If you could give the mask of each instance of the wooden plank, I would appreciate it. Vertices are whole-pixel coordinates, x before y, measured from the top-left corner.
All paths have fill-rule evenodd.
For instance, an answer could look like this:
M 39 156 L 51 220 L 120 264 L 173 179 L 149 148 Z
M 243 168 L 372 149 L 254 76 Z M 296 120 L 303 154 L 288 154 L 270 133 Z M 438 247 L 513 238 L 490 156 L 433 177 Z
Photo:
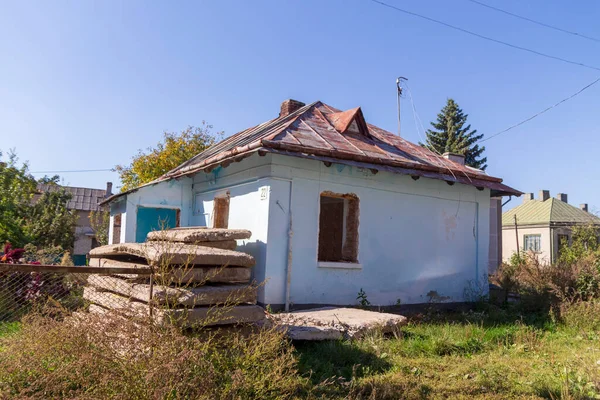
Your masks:
M 257 299 L 257 288 L 242 284 L 240 285 L 224 285 L 212 286 L 208 285 L 191 288 L 177 288 L 160 285 L 153 285 L 152 293 L 154 304 L 163 304 L 188 306 L 211 305 L 234 303 L 256 303 Z M 88 284 L 100 290 L 106 290 L 123 295 L 124 297 L 136 299 L 144 302 L 148 302 L 151 293 L 149 284 L 141 283 L 132 283 L 122 279 L 118 278 L 103 276 L 90 276 L 88 279 Z
M 144 258 L 150 263 L 154 265 L 196 265 L 252 267 L 255 263 L 254 258 L 250 255 L 245 253 L 234 251 L 180 243 L 161 242 L 157 241 L 156 242 L 138 243 L 128 243 L 108 245 L 96 248 L 90 251 L 90 257 L 95 258 L 107 258 L 121 256 L 132 256 Z
M 158 283 L 163 284 L 188 285 L 192 283 L 246 283 L 250 282 L 251 276 L 251 269 L 244 267 L 225 267 L 205 266 L 207 267 L 182 268 L 176 267 L 169 269 L 168 273 L 159 273 L 155 274 L 155 278 Z M 92 258 L 90 261 L 90 266 L 117 268 L 130 268 L 127 273 L 136 268 L 147 267 L 142 264 L 102 258 Z M 148 275 L 132 274 L 124 274 L 114 274 L 125 278 L 136 279 L 148 278 Z

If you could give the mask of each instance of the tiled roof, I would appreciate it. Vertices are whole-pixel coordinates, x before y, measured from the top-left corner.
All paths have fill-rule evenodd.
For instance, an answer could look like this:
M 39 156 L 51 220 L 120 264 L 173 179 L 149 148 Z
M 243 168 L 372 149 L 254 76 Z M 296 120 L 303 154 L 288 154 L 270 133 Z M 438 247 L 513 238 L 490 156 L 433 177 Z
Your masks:
M 63 189 L 72 194 L 72 197 L 67 206 L 70 209 L 81 211 L 96 211 L 100 208 L 99 203 L 106 198 L 106 190 L 79 187 L 63 186 L 52 184 L 40 184 L 37 189 L 41 192 L 48 192 L 57 191 Z
M 550 198 L 544 201 L 534 200 L 530 200 L 502 214 L 502 226 L 514 226 L 514 215 L 517 215 L 517 225 L 537 225 L 560 224 L 596 224 L 600 225 L 600 218 L 590 213 L 555 198 Z
M 489 176 L 484 172 L 449 160 L 420 146 L 366 122 L 360 107 L 345 111 L 341 111 L 319 101 L 301 107 L 288 115 L 281 116 L 233 135 L 214 145 L 164 175 L 150 184 L 202 171 L 208 171 L 219 165 L 226 166 L 256 152 L 263 153 L 274 153 L 358 166 L 373 169 L 462 183 L 478 187 L 491 189 L 494 195 L 520 195 L 520 192 L 503 184 L 501 179 Z

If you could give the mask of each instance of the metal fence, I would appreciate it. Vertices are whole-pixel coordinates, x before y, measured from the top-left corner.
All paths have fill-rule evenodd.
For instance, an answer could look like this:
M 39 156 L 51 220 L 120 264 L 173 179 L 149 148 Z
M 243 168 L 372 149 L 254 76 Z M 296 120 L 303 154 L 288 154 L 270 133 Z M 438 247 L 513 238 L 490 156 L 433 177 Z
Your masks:
M 136 268 L 134 272 L 129 268 L 77 267 L 42 265 L 0 264 L 0 322 L 17 321 L 27 314 L 33 311 L 63 310 L 70 311 L 81 311 L 86 310 L 98 312 L 109 309 L 123 308 L 123 302 L 135 301 L 134 296 L 127 298 L 113 294 L 121 289 L 116 286 L 125 281 L 140 282 L 140 290 L 146 290 L 149 305 L 152 298 L 152 281 L 151 268 Z

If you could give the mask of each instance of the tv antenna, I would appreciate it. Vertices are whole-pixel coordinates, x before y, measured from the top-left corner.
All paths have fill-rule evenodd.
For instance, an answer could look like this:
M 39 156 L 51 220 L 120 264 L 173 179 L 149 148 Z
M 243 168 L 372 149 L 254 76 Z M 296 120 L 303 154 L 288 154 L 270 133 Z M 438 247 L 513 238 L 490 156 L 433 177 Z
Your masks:
M 398 123 L 398 136 L 401 136 L 401 112 L 400 101 L 403 91 L 402 84 L 403 82 L 409 80 L 406 78 L 401 76 L 397 78 L 396 82 L 397 88 L 397 101 Z

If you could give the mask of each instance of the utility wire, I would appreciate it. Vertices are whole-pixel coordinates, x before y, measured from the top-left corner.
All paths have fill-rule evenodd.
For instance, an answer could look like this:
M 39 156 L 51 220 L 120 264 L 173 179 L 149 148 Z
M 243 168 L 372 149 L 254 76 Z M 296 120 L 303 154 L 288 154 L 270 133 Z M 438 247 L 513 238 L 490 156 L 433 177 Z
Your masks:
M 490 136 L 489 136 L 479 142 L 484 142 L 513 129 L 541 115 L 554 108 L 571 99 L 575 97 L 581 93 L 599 82 L 600 82 L 600 77 L 575 93 L 551 106 L 520 122 Z
M 544 57 L 579 66 L 600 71 L 600 68 L 579 62 L 566 59 L 516 45 L 496 39 L 462 28 L 449 24 L 439 20 L 406 10 L 378 0 L 370 0 L 370 1 L 406 14 L 430 21 L 450 28 L 456 30 L 490 41 L 523 51 L 538 55 Z
M 37 171 L 29 172 L 32 174 L 53 173 L 71 173 L 92 172 L 98 172 L 115 171 L 112 169 L 92 169 L 88 170 L 66 170 L 46 171 Z
M 600 43 L 600 39 L 585 35 L 575 32 L 564 29 L 548 24 L 538 21 L 519 15 L 510 12 L 481 2 L 476 0 L 466 0 L 471 2 L 490 9 L 521 19 L 544 27 L 565 33 Z

